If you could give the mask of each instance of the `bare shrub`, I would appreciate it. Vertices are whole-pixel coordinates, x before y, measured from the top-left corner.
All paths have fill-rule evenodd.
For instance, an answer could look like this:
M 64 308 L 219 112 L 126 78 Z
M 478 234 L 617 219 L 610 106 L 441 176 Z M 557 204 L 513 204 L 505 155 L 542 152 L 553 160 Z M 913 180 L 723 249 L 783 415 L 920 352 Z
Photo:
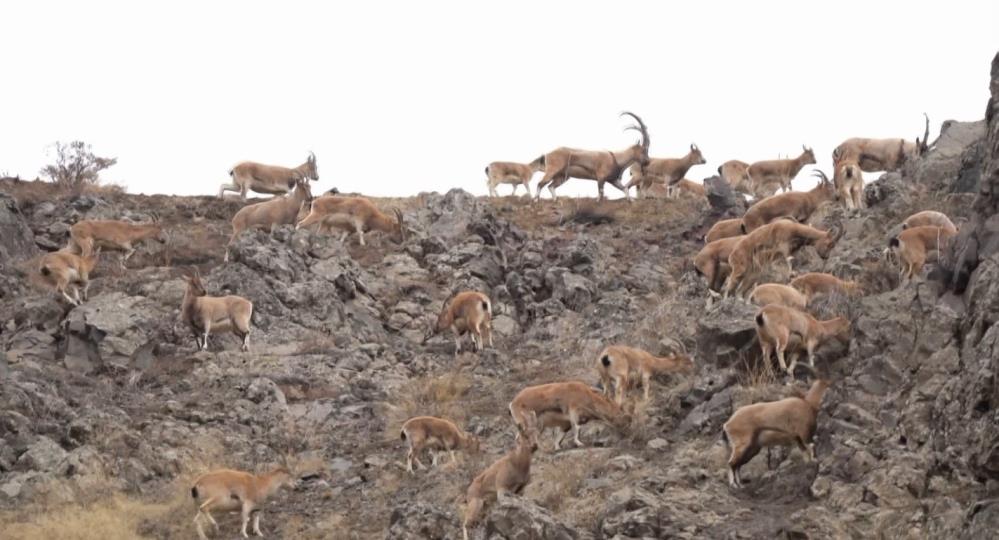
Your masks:
M 40 174 L 48 178 L 54 183 L 77 194 L 82 193 L 89 187 L 100 186 L 100 172 L 116 164 L 117 159 L 96 156 L 92 151 L 91 145 L 79 140 L 68 143 L 54 142 L 55 156 L 55 162 L 42 168 Z M 121 189 L 121 185 L 114 188 Z

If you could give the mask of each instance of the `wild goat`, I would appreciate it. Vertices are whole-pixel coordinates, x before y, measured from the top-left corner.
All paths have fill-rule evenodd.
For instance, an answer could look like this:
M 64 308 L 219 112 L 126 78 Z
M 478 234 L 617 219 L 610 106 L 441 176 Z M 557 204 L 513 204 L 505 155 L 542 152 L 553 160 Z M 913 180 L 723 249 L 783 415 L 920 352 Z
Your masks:
M 562 433 L 554 442 L 553 451 L 559 450 L 565 438 L 574 427 L 568 416 L 557 411 L 547 411 L 536 416 L 539 436 L 544 434 L 545 430 L 552 428 L 556 429 Z M 578 420 L 579 425 L 584 425 L 594 418 L 581 414 Z
M 574 432 L 574 441 L 577 446 L 582 446 L 579 436 L 581 420 L 584 417 L 598 419 L 620 430 L 624 430 L 631 423 L 631 414 L 617 404 L 583 382 L 573 381 L 544 384 L 525 388 L 511 401 L 509 408 L 515 424 L 522 432 L 530 427 L 529 416 L 555 412 L 566 416 L 572 425 Z
M 702 199 L 707 197 L 707 190 L 703 183 L 698 183 L 684 178 L 674 184 L 673 189 L 676 194 L 685 194 L 693 197 Z
M 754 189 L 766 184 L 778 184 L 783 191 L 789 191 L 793 180 L 805 165 L 816 163 L 813 151 L 803 145 L 803 151 L 796 159 L 785 159 L 761 161 L 756 162 L 749 166 L 748 171 Z
M 656 357 L 645 351 L 635 348 L 623 346 L 608 346 L 598 356 L 597 369 L 605 395 L 611 396 L 612 383 L 615 391 L 615 400 L 618 405 L 623 405 L 625 394 L 629 387 L 632 373 L 637 375 L 643 388 L 645 401 L 649 401 L 650 383 L 654 375 L 678 372 L 692 372 L 694 368 L 693 360 L 686 354 L 673 354 L 662 357 Z
M 520 494 L 529 482 L 532 455 L 537 449 L 536 432 L 519 431 L 516 436 L 514 449 L 492 464 L 476 477 L 469 486 L 466 493 L 466 506 L 462 526 L 464 540 L 469 538 L 468 529 L 475 526 L 487 502 L 503 499 L 510 494 Z
M 910 160 L 925 154 L 928 149 L 929 123 L 929 117 L 924 112 L 925 122 L 925 131 L 922 140 L 917 137 L 914 143 L 895 138 L 889 139 L 849 138 L 834 149 L 832 156 L 834 164 L 838 164 L 842 162 L 855 162 L 865 172 L 895 171 L 899 169 L 906 160 Z
M 230 331 L 242 339 L 241 351 L 247 352 L 249 348 L 250 323 L 252 318 L 253 306 L 251 302 L 243 297 L 232 295 L 221 297 L 208 297 L 199 274 L 196 269 L 195 272 L 184 276 L 187 282 L 187 287 L 182 301 L 181 312 L 181 319 L 188 324 L 194 335 L 199 350 L 208 350 L 208 338 L 211 333 Z
M 837 194 L 833 185 L 821 171 L 816 171 L 821 180 L 814 188 L 807 192 L 789 192 L 765 198 L 755 203 L 747 210 L 742 219 L 743 232 L 748 233 L 777 219 L 785 217 L 800 223 L 806 223 L 819 206 L 827 201 L 834 200 Z
M 120 266 L 124 271 L 126 261 L 136 252 L 135 245 L 148 239 L 154 239 L 161 243 L 166 243 L 166 235 L 164 229 L 160 223 L 145 224 L 137 224 L 114 220 L 84 220 L 76 223 L 70 229 L 70 240 L 67 248 L 74 253 L 85 255 L 91 253 L 96 246 L 104 249 L 124 252 L 119 261 Z
M 757 285 L 750 294 L 750 301 L 761 307 L 772 304 L 784 306 L 804 311 L 807 304 L 807 299 L 804 294 L 792 287 L 787 285 L 771 283 Z
M 253 519 L 253 533 L 258 536 L 263 536 L 260 527 L 260 519 L 261 507 L 266 500 L 282 487 L 294 488 L 296 481 L 287 467 L 280 466 L 265 474 L 257 475 L 240 471 L 225 469 L 216 470 L 202 475 L 196 479 L 191 489 L 191 495 L 199 509 L 194 519 L 199 538 L 203 540 L 207 538 L 203 530 L 201 521 L 203 516 L 218 532 L 219 526 L 211 514 L 212 509 L 227 512 L 240 511 L 242 518 L 241 536 L 248 537 L 247 528 L 251 515 Z
M 751 179 L 748 172 L 750 164 L 739 160 L 729 160 L 717 168 L 718 173 L 735 191 L 751 195 L 755 197 L 756 193 Z
M 846 296 L 854 296 L 863 292 L 860 286 L 856 281 L 852 281 L 843 280 L 827 273 L 810 272 L 801 275 L 795 278 L 790 282 L 790 286 L 802 293 L 808 301 L 818 295 L 839 294 Z
M 731 219 L 721 220 L 715 223 L 708 231 L 704 238 L 705 244 L 710 243 L 716 240 L 742 235 L 742 218 Z
M 817 417 L 823 397 L 829 385 L 827 380 L 817 379 L 804 396 L 787 398 L 777 401 L 752 404 L 738 408 L 723 426 L 723 437 L 727 446 L 731 451 L 728 463 L 729 484 L 735 488 L 743 487 L 739 472 L 741 467 L 757 455 L 764 447 L 797 445 L 805 454 L 808 460 L 816 460 L 814 441 Z
M 480 351 L 484 348 L 483 343 L 484 334 L 489 347 L 493 347 L 491 319 L 492 315 L 490 298 L 483 293 L 475 291 L 465 291 L 457 294 L 443 304 L 436 322 L 428 330 L 423 340 L 424 344 L 431 338 L 439 333 L 449 329 L 453 332 L 455 340 L 455 357 L 459 354 L 462 348 L 460 337 L 466 333 L 470 333 L 475 351 Z
M 223 261 L 228 262 L 230 254 L 230 249 L 239 234 L 250 228 L 268 228 L 271 236 L 278 225 L 292 225 L 296 223 L 297 218 L 305 203 L 312 200 L 311 189 L 307 180 L 299 180 L 292 194 L 281 197 L 276 197 L 266 201 L 241 208 L 232 219 L 233 232 L 227 245 Z
M 926 261 L 928 253 L 942 249 L 958 232 L 947 228 L 930 226 L 920 226 L 903 230 L 899 235 L 892 238 L 889 242 L 889 249 L 897 255 L 900 263 L 900 280 L 910 280 L 919 275 Z
M 554 201 L 558 198 L 554 190 L 571 178 L 588 179 L 597 181 L 599 199 L 604 199 L 604 183 L 610 183 L 624 193 L 626 198 L 631 199 L 627 189 L 621 182 L 621 176 L 624 170 L 634 163 L 645 164 L 649 162 L 648 152 L 650 141 L 647 127 L 637 115 L 629 112 L 621 114 L 631 116 L 639 125 L 626 127 L 641 132 L 641 140 L 627 149 L 616 152 L 583 150 L 565 147 L 559 147 L 539 158 L 545 165 L 545 174 L 539 182 L 535 199 L 540 200 L 542 189 L 547 185 Z
M 865 207 L 864 200 L 864 182 L 861 170 L 857 163 L 852 161 L 847 161 L 834 165 L 834 176 L 833 180 L 839 199 L 842 200 L 847 209 L 861 209 Z
M 820 322 L 807 313 L 796 309 L 776 304 L 769 304 L 760 309 L 755 318 L 758 336 L 764 361 L 770 362 L 771 353 L 776 351 L 780 366 L 792 377 L 797 363 L 797 353 L 793 358 L 789 366 L 785 360 L 785 352 L 789 345 L 791 337 L 799 337 L 807 353 L 809 365 L 814 368 L 814 352 L 817 347 L 834 338 L 844 342 L 849 340 L 850 321 L 842 316 Z
M 45 254 L 39 261 L 39 272 L 44 282 L 53 287 L 72 305 L 77 306 L 88 299 L 89 275 L 96 265 L 101 251 L 100 246 L 94 251 L 83 256 L 77 255 L 66 249 Z M 69 295 L 66 290 L 72 286 L 73 296 Z
M 754 258 L 767 252 L 782 256 L 790 269 L 790 255 L 807 244 L 814 245 L 820 257 L 825 260 L 843 232 L 840 228 L 835 231 L 823 231 L 804 225 L 784 220 L 779 220 L 756 229 L 742 238 L 733 249 L 728 259 L 730 271 L 723 290 L 723 296 L 728 297 L 733 291 L 741 295 L 744 281 L 748 271 L 756 264 Z
M 319 229 L 329 230 L 334 227 L 343 230 L 342 243 L 353 231 L 358 234 L 360 245 L 365 247 L 364 232 L 376 230 L 397 235 L 399 243 L 406 241 L 406 233 L 402 213 L 397 209 L 393 209 L 395 220 L 382 212 L 368 199 L 360 197 L 324 196 L 312 201 L 310 213 L 295 227 L 300 229 L 319 224 Z
M 676 198 L 675 189 L 692 166 L 707 163 L 696 144 L 691 144 L 689 152 L 683 158 L 650 158 L 647 163 L 638 162 L 631 165 L 631 179 L 625 189 L 635 186 L 640 197 L 655 183 L 667 185 L 667 193 Z
M 958 229 L 950 219 L 944 214 L 937 211 L 928 210 L 919 212 L 908 217 L 902 224 L 902 229 L 914 228 L 924 226 L 934 226 L 943 228 L 951 232 L 957 233 Z
M 229 171 L 233 183 L 221 185 L 217 196 L 222 199 L 226 191 L 239 192 L 242 200 L 246 200 L 248 191 L 259 193 L 280 195 L 291 191 L 299 180 L 312 180 L 316 182 L 319 178 L 315 155 L 311 152 L 306 162 L 294 168 L 260 164 L 255 162 L 243 162 L 238 164 Z
M 419 454 L 425 449 L 431 449 L 432 466 L 437 466 L 438 460 L 438 455 L 434 450 L 447 451 L 450 455 L 452 463 L 456 463 L 455 450 L 460 449 L 478 453 L 480 449 L 480 441 L 474 434 L 462 432 L 453 422 L 448 420 L 429 416 L 412 417 L 404 423 L 401 429 L 401 439 L 409 441 L 409 450 L 407 454 L 407 469 L 411 474 L 415 474 L 413 466 L 414 459 L 419 468 L 426 468 L 419 459 Z
M 693 260 L 694 267 L 698 274 L 705 278 L 709 291 L 720 291 L 723 282 L 729 272 L 728 259 L 737 245 L 745 236 L 740 234 L 739 236 L 734 236 L 712 241 L 703 247 Z
M 531 193 L 529 184 L 534 172 L 545 170 L 544 155 L 527 164 L 510 162 L 492 162 L 485 169 L 490 197 L 498 196 L 496 188 L 499 184 L 512 184 L 513 190 L 511 195 L 516 195 L 517 187 L 522 184 L 530 197 Z

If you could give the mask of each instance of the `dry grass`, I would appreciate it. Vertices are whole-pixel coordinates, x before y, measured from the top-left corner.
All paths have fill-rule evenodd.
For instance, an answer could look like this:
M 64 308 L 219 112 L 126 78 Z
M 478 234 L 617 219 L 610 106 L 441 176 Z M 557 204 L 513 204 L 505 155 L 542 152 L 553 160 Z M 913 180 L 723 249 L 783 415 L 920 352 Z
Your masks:
M 467 414 L 467 408 L 460 402 L 472 386 L 472 381 L 468 376 L 459 372 L 454 372 L 436 376 L 419 378 L 406 385 L 399 393 L 399 399 L 394 403 L 387 406 L 385 440 L 398 440 L 400 427 L 406 420 L 415 416 L 434 416 L 449 419 L 462 426 Z
M 771 386 L 778 382 L 778 376 L 777 372 L 774 368 L 772 360 L 763 358 L 758 356 L 751 359 L 743 355 L 739 364 L 742 368 L 737 370 L 737 378 L 739 385 L 745 388 L 763 388 Z
M 297 353 L 302 355 L 309 354 L 328 354 L 336 348 L 336 344 L 333 336 L 327 334 L 313 333 L 308 337 L 300 341 Z

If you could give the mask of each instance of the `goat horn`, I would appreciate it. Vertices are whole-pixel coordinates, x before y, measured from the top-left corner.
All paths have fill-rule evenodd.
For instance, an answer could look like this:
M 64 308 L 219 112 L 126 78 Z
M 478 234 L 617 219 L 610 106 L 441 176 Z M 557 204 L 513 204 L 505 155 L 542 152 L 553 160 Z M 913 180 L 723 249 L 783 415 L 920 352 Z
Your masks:
M 632 117 L 638 124 L 639 129 L 642 135 L 642 144 L 643 148 L 647 151 L 650 145 L 650 140 L 648 132 L 647 127 L 644 123 L 639 116 L 631 112 L 625 111 L 620 114 L 619 116 L 627 115 Z
M 829 178 L 827 176 L 822 170 L 817 169 L 813 172 L 813 176 L 817 176 L 821 178 L 821 182 L 825 183 L 829 183 Z
M 927 150 L 928 146 L 929 126 L 930 122 L 928 116 L 924 111 L 925 123 L 925 128 L 923 140 L 921 146 L 921 150 L 923 151 Z

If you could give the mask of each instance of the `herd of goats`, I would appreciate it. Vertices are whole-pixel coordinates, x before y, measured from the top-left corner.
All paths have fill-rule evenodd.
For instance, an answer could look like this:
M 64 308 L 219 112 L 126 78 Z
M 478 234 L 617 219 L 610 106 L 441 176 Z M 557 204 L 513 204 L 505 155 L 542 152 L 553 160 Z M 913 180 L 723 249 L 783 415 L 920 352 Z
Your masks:
M 811 298 L 827 294 L 861 295 L 861 286 L 826 273 L 806 273 L 785 284 L 754 282 L 759 266 L 785 263 L 790 268 L 793 253 L 809 244 L 825 259 L 842 231 L 823 231 L 805 224 L 822 203 L 839 202 L 849 208 L 864 208 L 862 172 L 891 171 L 926 152 L 929 120 L 922 140 L 849 138 L 833 151 L 833 179 L 818 171 L 819 183 L 808 192 L 791 191 L 791 182 L 804 165 L 816 163 L 812 149 L 805 148 L 798 158 L 755 162 L 727 161 L 717 171 L 735 189 L 757 200 L 741 218 L 718 221 L 706 235 L 704 248 L 694 257 L 694 266 L 707 283 L 711 296 L 737 295 L 760 306 L 755 319 L 764 361 L 776 354 L 780 367 L 793 377 L 798 355 L 806 354 L 813 375 L 815 350 L 830 339 L 849 341 L 850 322 L 843 316 L 821 322 L 806 311 Z M 635 404 L 626 393 L 640 384 L 648 401 L 651 379 L 658 374 L 692 372 L 695 367 L 691 356 L 677 352 L 661 357 L 627 346 L 607 346 L 594 362 L 602 383 L 602 392 L 583 382 L 559 382 L 524 388 L 508 405 L 517 432 L 514 449 L 476 476 L 468 488 L 463 523 L 464 537 L 481 516 L 485 503 L 522 490 L 529 481 L 532 453 L 538 449 L 538 436 L 551 428 L 562 432 L 553 445 L 557 450 L 571 430 L 575 444 L 580 446 L 580 426 L 594 419 L 622 429 L 631 424 Z M 406 233 L 402 212 L 387 215 L 366 198 L 342 196 L 334 189 L 317 198 L 312 197 L 309 181 L 319 180 L 316 159 L 314 155 L 294 169 L 244 161 L 230 171 L 232 182 L 221 186 L 219 198 L 227 191 L 238 192 L 244 201 L 249 191 L 276 195 L 272 199 L 243 207 L 232 217 L 232 236 L 224 254 L 244 230 L 289 225 L 320 232 L 337 228 L 345 238 L 354 232 L 363 246 L 366 231 L 383 231 L 404 240 Z M 528 164 L 493 162 L 486 169 L 489 193 L 495 195 L 498 184 L 524 185 L 530 195 L 529 183 L 534 172 L 545 172 L 536 189 L 536 199 L 547 186 L 554 200 L 556 188 L 571 178 L 596 180 L 601 199 L 605 182 L 627 194 L 635 186 L 640 195 L 658 187 L 671 197 L 683 192 L 704 196 L 704 187 L 683 178 L 690 167 L 706 162 L 695 144 L 682 159 L 649 158 L 649 132 L 639 116 L 623 112 L 634 119 L 642 140 L 619 152 L 557 148 Z M 738 408 L 724 425 L 723 437 L 730 450 L 727 479 L 734 488 L 742 487 L 739 470 L 763 448 L 778 445 L 799 447 L 809 459 L 815 459 L 814 436 L 818 411 L 829 382 L 817 377 L 808 392 L 774 402 L 762 402 Z M 122 269 L 140 241 L 166 238 L 161 223 L 141 224 L 107 220 L 86 220 L 71 226 L 69 245 L 40 259 L 38 275 L 74 306 L 86 301 L 89 276 L 102 249 L 120 251 Z M 216 470 L 198 477 L 190 491 L 199 509 L 194 521 L 200 538 L 205 538 L 203 520 L 219 528 L 210 511 L 240 511 L 244 538 L 251 518 L 255 535 L 259 535 L 260 504 L 281 486 L 295 484 L 289 467 L 280 467 L 261 476 L 233 470 Z M 198 349 L 206 351 L 210 334 L 230 331 L 242 340 L 241 350 L 248 351 L 253 303 L 239 296 L 209 297 L 197 270 L 185 274 L 186 284 L 180 315 L 192 332 Z M 957 233 L 955 225 L 941 212 L 923 211 L 904 220 L 902 233 L 891 239 L 885 254 L 898 259 L 902 279 L 917 277 L 928 255 Z M 476 351 L 492 345 L 492 303 L 485 293 L 464 290 L 447 300 L 425 339 L 449 330 L 455 338 L 455 355 L 461 351 L 463 335 L 468 334 Z M 409 443 L 405 468 L 415 474 L 413 464 L 426 468 L 418 456 L 429 449 L 434 466 L 444 451 L 455 461 L 455 450 L 479 451 L 479 439 L 445 419 L 422 416 L 409 419 L 401 428 L 401 438 Z M 621 176 L 630 167 L 631 181 L 623 186 Z M 784 354 L 793 354 L 789 366 Z

